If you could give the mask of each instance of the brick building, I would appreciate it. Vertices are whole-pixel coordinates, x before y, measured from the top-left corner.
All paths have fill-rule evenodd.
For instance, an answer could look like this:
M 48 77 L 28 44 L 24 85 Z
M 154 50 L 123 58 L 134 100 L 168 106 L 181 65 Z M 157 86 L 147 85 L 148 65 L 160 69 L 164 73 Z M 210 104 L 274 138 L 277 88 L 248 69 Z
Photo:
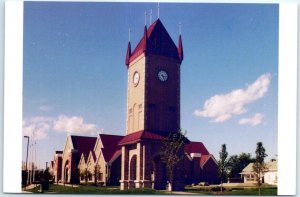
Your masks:
M 96 138 L 79 136 L 68 136 L 62 156 L 62 181 L 75 183 L 79 181 L 79 171 L 87 170 L 92 172 L 96 165 L 100 165 L 99 176 L 94 176 L 106 185 L 120 184 L 121 190 L 133 188 L 143 188 L 166 189 L 167 185 L 167 179 L 166 166 L 161 160 L 159 153 L 162 147 L 162 141 L 166 139 L 170 132 L 180 132 L 180 69 L 183 58 L 182 38 L 180 34 L 178 40 L 178 46 L 174 43 L 161 21 L 158 19 L 148 27 L 145 25 L 143 35 L 139 42 L 133 51 L 131 51 L 131 44 L 129 40 L 125 61 L 128 74 L 127 111 L 126 132 L 126 136 L 117 136 L 101 134 Z M 185 155 L 185 159 L 178 163 L 174 173 L 173 190 L 184 190 L 185 185 L 194 183 L 205 182 L 214 183 L 218 182 L 217 177 L 217 165 L 216 161 L 201 142 L 189 142 L 181 153 Z M 95 181 L 91 176 L 89 181 Z

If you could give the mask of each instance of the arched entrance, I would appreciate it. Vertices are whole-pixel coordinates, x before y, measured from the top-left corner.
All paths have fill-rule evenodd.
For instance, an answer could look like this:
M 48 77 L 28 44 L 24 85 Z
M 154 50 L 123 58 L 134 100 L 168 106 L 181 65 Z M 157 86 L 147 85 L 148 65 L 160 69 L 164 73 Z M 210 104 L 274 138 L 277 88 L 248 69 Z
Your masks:
M 69 175 L 70 171 L 69 173 L 70 169 L 69 171 L 69 161 L 68 159 L 65 163 L 64 168 L 64 176 L 63 174 L 64 178 L 63 181 L 64 179 L 64 183 L 68 183 L 69 181 L 70 176 Z
M 167 177 L 166 168 L 165 164 L 161 161 L 161 159 L 159 155 L 158 155 L 154 157 L 152 161 L 153 166 L 152 179 L 154 186 L 153 184 L 153 188 L 158 190 L 162 190 L 166 189 L 167 181 Z
M 129 183 L 131 187 L 135 187 L 134 181 L 136 180 L 137 176 L 137 156 L 135 155 L 133 155 L 130 160 L 129 167 L 129 181 L 130 181 Z

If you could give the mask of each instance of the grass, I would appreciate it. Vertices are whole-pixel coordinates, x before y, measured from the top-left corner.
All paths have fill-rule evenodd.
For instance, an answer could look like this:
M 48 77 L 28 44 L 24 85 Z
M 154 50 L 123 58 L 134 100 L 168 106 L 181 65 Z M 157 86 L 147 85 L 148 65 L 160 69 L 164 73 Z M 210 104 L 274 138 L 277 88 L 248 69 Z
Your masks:
M 75 194 L 73 193 L 80 194 L 141 194 L 145 195 L 149 194 L 152 195 L 156 194 L 160 195 L 161 194 L 165 194 L 165 192 L 146 188 L 144 189 L 135 189 L 123 190 L 119 190 L 119 187 L 98 187 L 90 185 L 80 185 L 77 187 L 72 187 L 59 185 L 51 184 L 49 188 L 50 189 L 43 192 L 45 193 L 49 193 L 70 194 Z M 34 193 L 40 193 L 39 190 L 39 186 L 34 188 L 26 191 Z
M 219 192 L 212 192 L 210 186 L 206 187 L 186 187 L 186 192 L 196 193 L 200 194 L 209 195 L 246 195 L 258 195 L 258 189 L 256 188 L 245 188 L 241 187 L 233 188 L 226 188 L 226 189 L 222 194 Z M 261 189 L 261 195 L 266 196 L 273 196 L 277 195 L 277 188 L 275 187 L 265 187 Z
M 43 193 L 48 193 L 71 194 L 124 194 L 128 194 L 151 195 L 166 195 L 170 194 L 169 192 L 150 189 L 145 188 L 139 189 L 119 190 L 119 187 L 98 187 L 91 185 L 80 185 L 77 187 L 73 187 L 51 184 L 49 189 Z M 239 187 L 227 188 L 222 194 L 219 192 L 211 192 L 211 186 L 203 186 L 201 187 L 186 187 L 185 192 L 195 193 L 201 195 L 244 195 L 242 196 L 251 195 L 258 195 L 258 189 L 254 188 L 247 188 Z M 266 196 L 273 196 L 277 195 L 277 187 L 265 187 L 261 189 L 261 195 Z M 37 187 L 26 191 L 35 193 L 39 193 L 39 187 Z

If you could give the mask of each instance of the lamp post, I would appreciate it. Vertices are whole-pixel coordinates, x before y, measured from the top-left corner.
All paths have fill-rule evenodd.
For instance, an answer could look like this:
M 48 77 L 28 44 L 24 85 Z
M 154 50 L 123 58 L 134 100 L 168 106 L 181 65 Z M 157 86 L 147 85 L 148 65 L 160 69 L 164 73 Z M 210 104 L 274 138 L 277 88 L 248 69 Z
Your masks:
M 28 177 L 28 171 L 27 166 L 28 160 L 28 156 L 29 142 L 29 136 L 24 136 L 24 138 L 27 138 L 27 148 L 26 161 L 26 182 L 25 187 L 27 185 Z

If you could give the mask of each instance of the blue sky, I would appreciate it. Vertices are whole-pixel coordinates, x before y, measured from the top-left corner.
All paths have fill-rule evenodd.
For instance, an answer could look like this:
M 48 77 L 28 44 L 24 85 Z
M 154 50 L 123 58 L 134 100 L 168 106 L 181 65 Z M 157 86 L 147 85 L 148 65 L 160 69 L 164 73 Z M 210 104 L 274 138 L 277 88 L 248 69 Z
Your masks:
M 72 3 L 24 2 L 24 63 L 23 104 L 23 133 L 30 135 L 34 132 L 37 143 L 37 157 L 40 164 L 51 160 L 55 150 L 62 150 L 66 139 L 67 131 L 71 131 L 75 134 L 96 136 L 99 132 L 124 135 L 126 126 L 127 70 L 124 62 L 128 40 L 128 28 L 131 27 L 131 40 L 133 49 L 143 34 L 144 20 L 144 12 L 152 10 L 152 23 L 157 17 L 157 3 Z M 221 144 L 225 143 L 230 155 L 248 152 L 254 155 L 257 141 L 262 141 L 270 158 L 277 154 L 277 110 L 278 56 L 278 5 L 267 4 L 172 4 L 160 3 L 160 19 L 177 45 L 178 38 L 178 22 L 182 22 L 182 31 L 184 58 L 181 68 L 181 127 L 186 131 L 190 140 L 203 142 L 211 153 L 218 159 Z M 23 161 L 25 157 L 26 141 L 23 140 Z M 147 27 L 150 21 L 147 15 Z

